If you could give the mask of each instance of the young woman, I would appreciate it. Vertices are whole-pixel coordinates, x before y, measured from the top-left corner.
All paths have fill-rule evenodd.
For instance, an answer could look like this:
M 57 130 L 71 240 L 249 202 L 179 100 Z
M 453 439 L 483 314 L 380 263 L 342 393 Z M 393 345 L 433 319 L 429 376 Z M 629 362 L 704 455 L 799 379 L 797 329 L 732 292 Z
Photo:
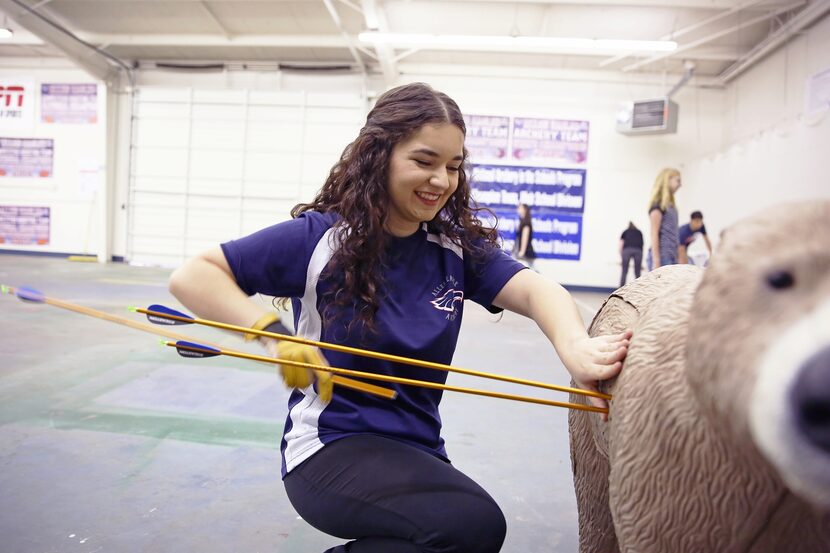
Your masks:
M 678 260 L 678 214 L 675 202 L 675 194 L 681 185 L 681 176 L 678 170 L 671 168 L 665 168 L 658 174 L 653 187 L 649 201 L 649 214 L 651 226 L 651 245 L 649 263 L 649 269 L 653 270 L 663 265 L 676 264 Z
M 497 247 L 495 230 L 482 227 L 471 204 L 465 168 L 465 122 L 454 100 L 422 83 L 399 87 L 381 95 L 356 139 L 345 149 L 314 201 L 295 207 L 290 220 L 207 251 L 179 268 L 171 277 L 171 291 L 188 308 L 205 317 L 254 328 L 279 328 L 277 317 L 248 300 L 255 293 L 292 298 L 297 333 L 308 338 L 442 363 L 452 360 L 466 298 L 497 312 L 506 308 L 534 319 L 553 345 L 578 385 L 588 390 L 619 372 L 631 334 L 589 338 L 569 293 L 521 265 Z M 329 552 L 499 552 L 507 530 L 502 512 L 485 490 L 450 464 L 441 434 L 440 391 L 397 385 L 398 399 L 388 400 L 339 387 L 333 395 L 328 374 L 283 366 L 281 371 L 287 385 L 293 387 L 282 444 L 282 472 L 288 497 L 303 519 L 324 532 L 352 541 Z M 447 373 L 334 352 L 323 353 L 312 347 L 268 340 L 265 344 L 277 358 L 325 361 L 334 366 L 444 383 Z
M 520 204 L 517 208 L 517 212 L 519 216 L 519 224 L 517 229 L 516 240 L 514 248 L 514 254 L 516 258 L 526 263 L 527 266 L 532 269 L 536 255 L 532 244 L 533 232 L 531 212 L 529 206 L 525 204 Z

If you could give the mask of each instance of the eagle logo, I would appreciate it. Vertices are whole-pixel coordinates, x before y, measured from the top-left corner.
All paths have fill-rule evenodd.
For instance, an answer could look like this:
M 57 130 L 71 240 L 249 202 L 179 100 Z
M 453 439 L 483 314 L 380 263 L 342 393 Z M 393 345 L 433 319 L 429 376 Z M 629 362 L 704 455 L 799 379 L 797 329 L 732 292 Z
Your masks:
M 464 298 L 463 291 L 450 288 L 441 296 L 429 302 L 437 309 L 443 311 L 454 312 L 455 310 L 455 303 L 463 301 Z

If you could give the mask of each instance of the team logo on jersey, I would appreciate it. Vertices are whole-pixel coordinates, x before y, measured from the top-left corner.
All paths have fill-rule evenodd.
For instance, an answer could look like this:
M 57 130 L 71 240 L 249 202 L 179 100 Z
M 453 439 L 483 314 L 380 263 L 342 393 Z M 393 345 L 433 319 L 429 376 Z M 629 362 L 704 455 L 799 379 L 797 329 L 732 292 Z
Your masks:
M 459 282 L 453 275 L 448 275 L 436 286 L 432 289 L 431 294 L 433 299 L 429 300 L 431 305 L 436 309 L 440 311 L 445 312 L 447 320 L 455 320 L 459 313 L 459 305 L 464 301 L 464 295 Z
M 449 288 L 442 296 L 435 299 L 430 302 L 436 309 L 444 311 L 453 312 L 455 311 L 455 303 L 463 301 L 464 297 L 462 291 Z

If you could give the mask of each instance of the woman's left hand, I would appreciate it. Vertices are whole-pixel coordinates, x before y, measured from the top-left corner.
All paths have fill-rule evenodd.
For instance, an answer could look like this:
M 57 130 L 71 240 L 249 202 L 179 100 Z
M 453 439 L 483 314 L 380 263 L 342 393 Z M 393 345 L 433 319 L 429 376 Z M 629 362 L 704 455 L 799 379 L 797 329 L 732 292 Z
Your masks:
M 622 367 L 622 363 L 626 356 L 632 331 L 627 330 L 620 334 L 591 337 L 586 335 L 575 338 L 571 343 L 564 355 L 561 355 L 562 360 L 578 387 L 585 390 L 598 391 L 598 385 L 599 381 L 610 379 L 618 375 Z M 588 396 L 590 403 L 596 407 L 608 408 L 607 400 L 599 398 Z M 607 421 L 607 414 L 602 414 L 602 420 Z

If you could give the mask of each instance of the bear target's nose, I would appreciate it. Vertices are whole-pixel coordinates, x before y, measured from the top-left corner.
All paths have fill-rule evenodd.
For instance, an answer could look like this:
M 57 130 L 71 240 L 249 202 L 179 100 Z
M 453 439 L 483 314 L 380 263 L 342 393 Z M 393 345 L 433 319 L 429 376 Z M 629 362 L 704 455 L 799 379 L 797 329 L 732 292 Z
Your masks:
M 798 429 L 810 442 L 824 451 L 830 453 L 830 346 L 827 346 L 808 359 L 802 366 L 798 377 L 791 391 L 790 398 Z

